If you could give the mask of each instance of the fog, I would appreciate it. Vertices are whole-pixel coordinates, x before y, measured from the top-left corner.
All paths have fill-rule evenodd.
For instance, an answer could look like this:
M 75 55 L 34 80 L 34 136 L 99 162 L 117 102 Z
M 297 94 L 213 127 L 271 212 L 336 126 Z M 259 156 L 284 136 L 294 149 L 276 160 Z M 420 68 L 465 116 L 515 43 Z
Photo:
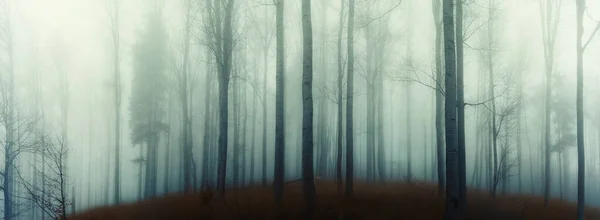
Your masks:
M 66 213 L 73 214 L 97 207 L 137 201 L 170 193 L 217 187 L 219 128 L 219 85 L 222 68 L 229 68 L 227 133 L 226 188 L 273 183 L 274 177 L 276 126 L 276 12 L 273 0 L 239 0 L 232 4 L 231 64 L 225 66 L 222 40 L 215 36 L 215 19 L 226 23 L 226 3 L 222 4 L 220 14 L 214 12 L 215 1 L 187 0 L 0 0 L 0 91 L 2 95 L 0 129 L 3 193 L 5 219 L 39 219 L 50 215 L 44 210 L 61 204 L 39 204 L 45 198 L 63 194 Z M 544 195 L 546 146 L 550 146 L 550 197 L 576 202 L 577 197 L 576 88 L 577 52 L 576 1 L 556 0 L 465 0 L 464 8 L 464 103 L 466 180 L 468 187 L 490 190 L 497 180 L 498 194 L 513 193 Z M 369 181 L 406 181 L 438 183 L 440 170 L 436 146 L 436 95 L 445 80 L 436 78 L 436 34 L 432 1 L 410 0 L 356 0 L 354 27 L 354 79 L 353 104 L 354 178 Z M 314 176 L 335 181 L 338 143 L 338 102 L 342 102 L 343 176 L 346 170 L 348 1 L 332 0 L 312 0 L 312 75 Z M 284 57 L 285 182 L 302 178 L 303 86 L 303 38 L 301 1 L 287 0 L 284 7 Z M 583 18 L 583 43 L 588 42 L 583 58 L 583 93 L 586 205 L 600 206 L 600 136 L 600 35 L 594 31 L 600 19 L 600 1 L 589 0 Z M 546 122 L 546 96 L 545 27 L 545 18 L 557 19 L 551 76 L 550 122 Z M 343 100 L 338 98 L 338 65 L 343 68 Z M 496 135 L 499 163 L 492 166 L 492 141 Z M 558 4 L 557 14 L 547 15 L 546 4 Z M 338 31 L 342 27 L 341 34 L 341 58 L 338 54 Z M 549 123 L 549 144 L 545 143 L 545 123 Z M 116 108 L 115 97 L 121 97 L 120 108 Z M 491 84 L 496 95 L 489 95 Z M 345 13 L 340 26 L 340 12 Z

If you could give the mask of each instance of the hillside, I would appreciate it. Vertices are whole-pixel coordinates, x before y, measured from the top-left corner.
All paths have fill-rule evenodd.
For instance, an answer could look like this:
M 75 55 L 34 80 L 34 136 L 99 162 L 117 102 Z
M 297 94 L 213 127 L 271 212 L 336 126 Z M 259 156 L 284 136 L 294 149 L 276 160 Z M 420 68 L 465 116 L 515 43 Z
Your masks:
M 160 198 L 112 207 L 104 207 L 91 210 L 68 218 L 72 220 L 92 220 L 109 219 L 113 220 L 138 219 L 277 219 L 301 219 L 303 208 L 302 188 L 300 183 L 294 183 L 286 186 L 284 199 L 283 216 L 279 216 L 275 209 L 271 188 L 255 187 L 227 191 L 225 200 L 214 197 L 212 193 L 180 194 L 168 195 Z M 409 219 L 414 220 L 423 219 L 442 219 L 444 208 L 444 202 L 436 196 L 435 185 L 419 183 L 393 183 L 369 185 L 362 183 L 357 183 L 355 189 L 355 195 L 352 200 L 343 202 L 342 197 L 338 195 L 334 182 L 317 182 L 317 197 L 318 201 L 316 213 L 317 219 Z M 576 219 L 575 204 L 553 200 L 547 209 L 543 209 L 543 198 L 533 196 L 513 195 L 501 196 L 494 200 L 485 193 L 473 190 L 469 192 L 469 219 L 478 220 L 513 220 L 522 219 L 561 220 Z M 596 209 L 586 208 L 586 219 L 600 219 L 600 211 Z

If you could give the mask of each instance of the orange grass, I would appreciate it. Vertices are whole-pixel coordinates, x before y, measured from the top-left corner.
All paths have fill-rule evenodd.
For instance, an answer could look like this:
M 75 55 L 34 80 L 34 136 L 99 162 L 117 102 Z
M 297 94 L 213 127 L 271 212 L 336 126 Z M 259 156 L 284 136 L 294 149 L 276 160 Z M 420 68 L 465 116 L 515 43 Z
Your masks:
M 227 191 L 225 198 L 211 197 L 212 193 L 174 194 L 154 199 L 112 207 L 104 207 L 91 210 L 69 217 L 70 220 L 105 220 L 118 220 L 133 219 L 137 220 L 164 219 L 174 220 L 179 219 L 302 219 L 304 204 L 301 182 L 286 185 L 282 212 L 278 212 L 274 203 L 273 190 L 269 187 L 250 187 L 236 191 L 232 190 Z M 354 197 L 346 202 L 338 193 L 335 183 L 328 181 L 317 181 L 317 201 L 315 219 L 364 219 L 368 220 L 399 219 L 415 220 L 422 219 L 442 219 L 444 210 L 444 201 L 437 196 L 435 185 L 423 183 L 392 183 L 368 185 L 362 182 L 356 182 Z M 471 190 L 468 194 L 468 219 L 479 220 L 517 220 L 521 219 L 542 220 L 561 220 L 576 219 L 576 209 L 575 204 L 555 200 L 551 201 L 548 208 L 543 208 L 543 198 L 537 196 L 519 195 L 498 196 L 494 201 L 486 192 Z M 600 219 L 600 210 L 586 207 L 586 219 Z

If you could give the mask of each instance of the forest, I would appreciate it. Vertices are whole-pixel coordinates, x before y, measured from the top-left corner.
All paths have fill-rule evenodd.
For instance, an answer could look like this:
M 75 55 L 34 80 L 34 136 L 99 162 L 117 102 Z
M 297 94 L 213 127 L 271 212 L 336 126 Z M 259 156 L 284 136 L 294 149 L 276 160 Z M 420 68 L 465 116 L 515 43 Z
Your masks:
M 600 1 L 587 0 L 0 0 L 0 188 L 3 220 L 40 219 L 360 219 L 600 219 L 600 64 Z

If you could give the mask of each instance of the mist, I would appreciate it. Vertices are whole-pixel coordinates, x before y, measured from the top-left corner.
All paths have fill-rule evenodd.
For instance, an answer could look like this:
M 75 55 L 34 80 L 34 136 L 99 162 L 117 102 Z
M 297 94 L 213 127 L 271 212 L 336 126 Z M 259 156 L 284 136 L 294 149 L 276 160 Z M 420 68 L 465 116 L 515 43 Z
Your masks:
M 462 0 L 462 17 L 451 20 L 464 24 L 451 32 L 462 37 L 463 56 L 457 57 L 463 83 L 446 90 L 448 73 L 448 49 L 448 45 L 460 44 L 447 40 L 442 1 L 399 0 L 341 0 L 285 1 L 280 27 L 275 13 L 279 0 L 0 0 L 0 153 L 4 219 L 44 219 L 76 214 L 95 208 L 130 203 L 174 193 L 188 193 L 213 190 L 221 194 L 230 189 L 274 185 L 276 201 L 284 184 L 301 180 L 315 191 L 314 179 L 333 182 L 348 191 L 348 179 L 370 183 L 402 182 L 436 184 L 438 193 L 445 193 L 463 180 L 468 188 L 481 190 L 490 196 L 520 194 L 578 202 L 578 165 L 584 164 L 585 206 L 600 207 L 600 93 L 600 33 L 600 1 L 533 0 Z M 578 54 L 582 46 L 582 80 L 581 115 L 577 114 Z M 577 45 L 577 4 L 586 4 L 582 18 L 582 40 Z M 455 92 L 452 105 L 457 111 L 449 122 L 446 96 Z M 448 142 L 448 125 L 457 127 L 456 145 Z M 302 7 L 308 1 L 311 33 L 307 31 Z M 446 161 L 457 159 L 456 179 Z M 460 126 L 464 127 L 464 151 L 461 147 Z M 353 20 L 349 19 L 349 5 L 354 4 Z

